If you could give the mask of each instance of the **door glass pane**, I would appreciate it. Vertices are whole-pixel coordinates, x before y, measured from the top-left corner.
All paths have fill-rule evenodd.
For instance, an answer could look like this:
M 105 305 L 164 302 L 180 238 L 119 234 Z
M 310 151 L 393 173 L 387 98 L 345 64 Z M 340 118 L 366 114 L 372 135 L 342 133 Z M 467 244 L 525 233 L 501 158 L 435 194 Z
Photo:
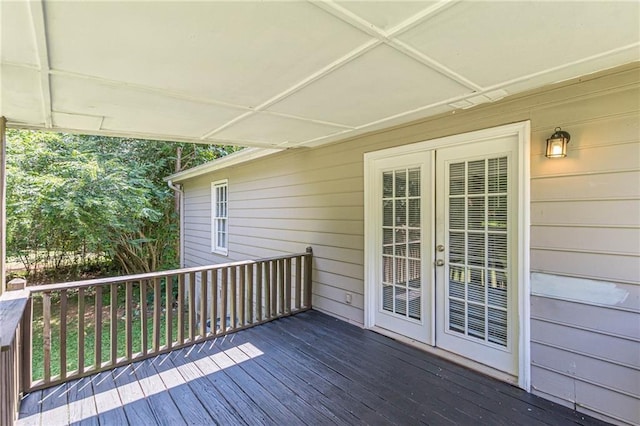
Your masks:
M 422 286 L 421 281 L 421 264 L 422 260 L 421 249 L 421 229 L 422 225 L 421 214 L 421 168 L 402 168 L 397 170 L 382 172 L 383 187 L 381 204 L 382 210 L 382 281 L 381 285 L 382 309 L 395 315 L 413 319 L 421 319 Z
M 447 282 L 448 330 L 476 339 L 506 347 L 508 330 L 507 315 L 509 286 L 507 282 L 509 259 L 508 240 L 508 157 L 501 157 L 480 160 L 456 162 L 448 165 L 448 178 L 447 199 L 448 209 L 447 222 L 449 274 Z

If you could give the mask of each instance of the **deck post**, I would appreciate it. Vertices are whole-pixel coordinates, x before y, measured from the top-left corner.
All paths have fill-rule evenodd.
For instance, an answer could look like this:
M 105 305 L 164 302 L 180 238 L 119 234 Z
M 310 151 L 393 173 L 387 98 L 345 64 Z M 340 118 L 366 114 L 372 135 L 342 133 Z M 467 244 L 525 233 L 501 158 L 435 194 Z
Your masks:
M 5 291 L 6 285 L 6 119 L 3 115 L 0 119 L 0 295 Z
M 21 324 L 25 310 L 30 300 L 28 290 L 24 289 L 26 281 L 22 279 L 12 280 L 12 285 L 0 297 L 0 425 L 14 425 L 20 404 L 20 394 L 23 387 L 22 380 L 22 359 L 21 355 L 22 345 L 22 333 Z
M 304 280 L 304 293 L 305 297 L 304 300 L 305 308 L 310 309 L 312 306 L 312 260 L 313 252 L 312 247 L 307 247 L 306 250 L 307 256 L 305 257 Z

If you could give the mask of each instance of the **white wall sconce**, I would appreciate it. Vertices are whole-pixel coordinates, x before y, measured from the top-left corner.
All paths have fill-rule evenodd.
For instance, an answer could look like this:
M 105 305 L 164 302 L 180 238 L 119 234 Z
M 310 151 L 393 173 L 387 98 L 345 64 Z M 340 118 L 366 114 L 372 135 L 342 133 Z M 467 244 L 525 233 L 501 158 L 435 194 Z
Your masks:
M 561 158 L 566 157 L 567 153 L 567 145 L 570 140 L 570 135 L 567 131 L 562 131 L 560 127 L 555 127 L 554 133 L 551 137 L 547 139 L 546 156 L 548 158 Z

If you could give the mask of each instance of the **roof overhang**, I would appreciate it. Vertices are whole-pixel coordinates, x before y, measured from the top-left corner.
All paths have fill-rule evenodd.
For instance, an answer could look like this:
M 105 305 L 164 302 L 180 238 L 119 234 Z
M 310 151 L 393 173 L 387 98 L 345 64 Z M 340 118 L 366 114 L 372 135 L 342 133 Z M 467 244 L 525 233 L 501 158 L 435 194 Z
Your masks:
M 177 183 L 203 175 L 212 172 L 241 164 L 282 151 L 278 149 L 260 148 L 251 147 L 253 148 L 246 148 L 228 155 L 192 168 L 176 173 L 165 178 L 166 181 L 170 182 Z
M 365 2 L 334 1 L 320 2 L 93 2 L 25 0 L 1 2 L 0 115 L 6 116 L 10 127 L 167 140 L 228 144 L 275 149 L 316 146 L 419 119 L 496 100 L 515 93 L 640 60 L 640 2 L 590 1 L 548 2 L 395 1 Z

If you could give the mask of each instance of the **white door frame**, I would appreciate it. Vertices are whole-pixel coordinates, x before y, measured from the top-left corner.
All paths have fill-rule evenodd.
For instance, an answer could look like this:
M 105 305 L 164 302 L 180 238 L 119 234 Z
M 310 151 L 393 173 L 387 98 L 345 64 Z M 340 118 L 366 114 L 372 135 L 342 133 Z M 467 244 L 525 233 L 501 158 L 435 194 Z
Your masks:
M 376 273 L 374 268 L 377 263 L 377 249 L 375 236 L 377 232 L 375 221 L 367 212 L 375 212 L 379 208 L 378 201 L 372 194 L 374 179 L 375 161 L 379 159 L 437 149 L 443 147 L 466 144 L 500 137 L 517 136 L 518 140 L 518 207 L 518 265 L 517 274 L 519 286 L 518 297 L 518 387 L 530 392 L 530 263 L 529 259 L 530 247 L 530 121 L 522 122 L 405 145 L 364 154 L 364 189 L 365 225 L 364 242 L 365 256 L 364 260 L 365 274 L 365 328 L 374 328 L 377 286 L 375 281 Z

